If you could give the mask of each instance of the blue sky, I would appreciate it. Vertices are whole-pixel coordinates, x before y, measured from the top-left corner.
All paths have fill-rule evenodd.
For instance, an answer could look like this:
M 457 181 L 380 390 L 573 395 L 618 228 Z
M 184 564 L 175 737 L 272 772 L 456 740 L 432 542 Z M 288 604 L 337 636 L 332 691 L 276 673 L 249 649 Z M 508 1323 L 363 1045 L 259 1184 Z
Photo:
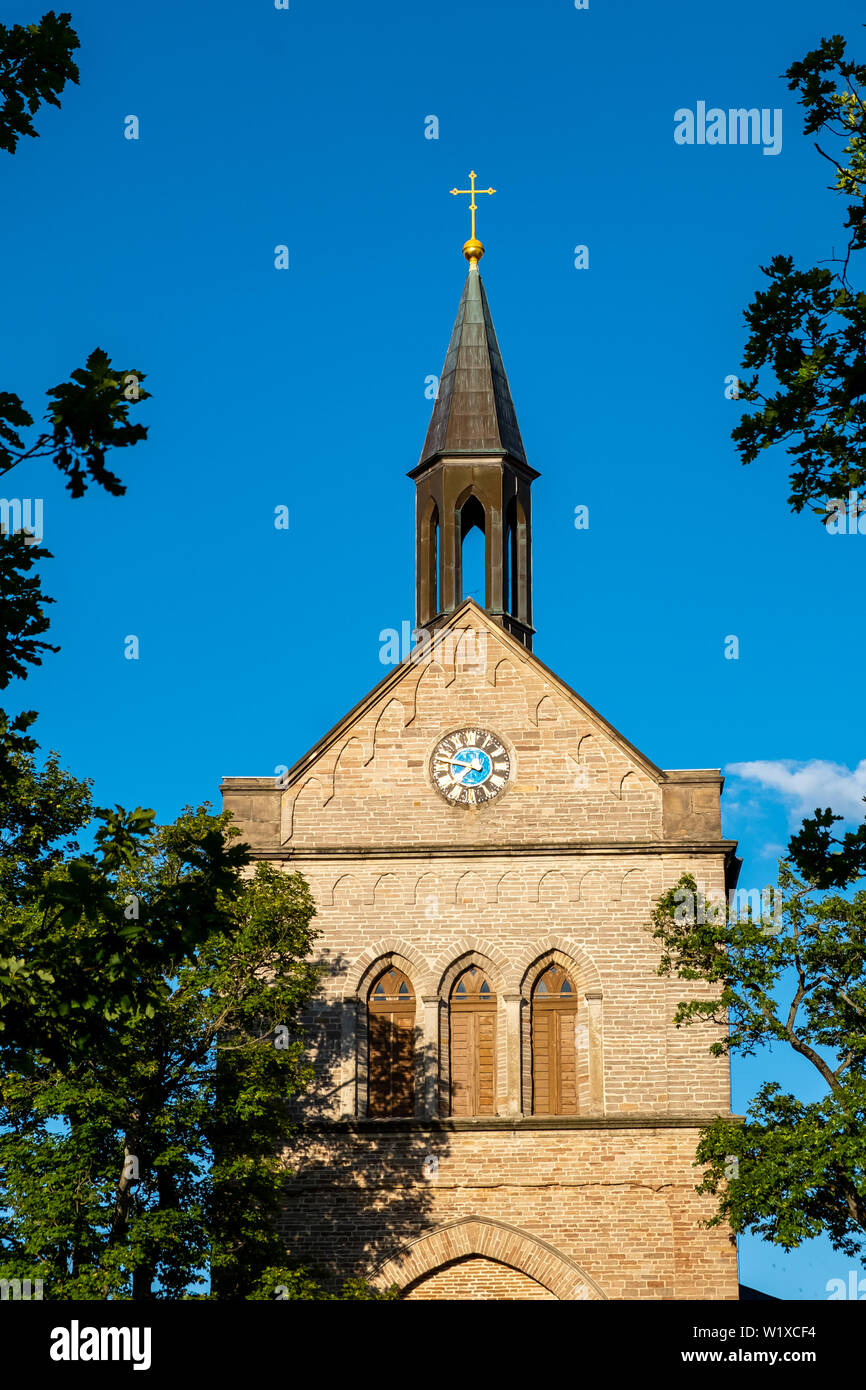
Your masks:
M 842 209 L 780 72 L 833 31 L 866 50 L 859 4 L 781 0 L 708 6 L 593 0 L 584 12 L 563 0 L 406 6 L 296 0 L 283 12 L 263 0 L 182 6 L 158 0 L 133 13 L 93 0 L 74 8 L 82 83 L 36 119 L 41 136 L 4 157 L 2 384 L 41 416 L 45 393 L 101 345 L 117 364 L 146 371 L 148 442 L 114 456 L 128 494 L 71 501 L 43 463 L 15 471 L 17 495 L 45 498 L 46 589 L 57 598 L 52 630 L 62 649 L 12 699 L 40 711 L 39 736 L 77 773 L 93 776 L 98 802 L 152 805 L 167 820 L 187 802 L 218 801 L 219 778 L 290 765 L 382 676 L 379 632 L 413 618 L 413 468 L 430 418 L 424 379 L 439 373 L 463 282 L 468 200 L 448 196 L 473 167 L 497 195 L 478 200 L 484 277 L 529 459 L 542 475 L 534 487 L 534 603 L 537 654 L 661 767 L 741 767 L 725 788 L 725 834 L 741 841 L 744 885 L 763 885 L 800 814 L 828 801 L 854 816 L 866 787 L 861 710 L 865 669 L 861 593 L 866 537 L 829 537 L 811 515 L 791 516 L 784 456 L 743 468 L 729 439 L 742 408 L 723 394 L 744 345 L 743 310 L 777 251 L 812 265 L 841 245 Z M 794 1254 L 742 1239 L 741 1279 L 782 1297 L 818 1297 L 853 1264 L 819 1241 Z M 783 148 L 675 144 L 674 111 L 699 103 L 783 110 Z M 812 1094 L 806 1069 L 763 1056 L 734 1066 L 734 1109 L 769 1075 Z M 5 24 L 33 22 L 42 8 L 6 0 Z M 140 660 L 123 659 L 126 635 L 139 637 Z M 274 269 L 274 247 L 289 246 L 289 270 Z M 589 270 L 574 269 L 577 244 L 589 246 Z M 139 117 L 140 139 L 123 138 L 127 115 Z M 574 529 L 577 505 L 590 507 L 590 528 Z M 289 507 L 288 530 L 273 527 L 277 506 Z M 739 637 L 739 659 L 723 657 L 728 636 Z M 439 139 L 424 139 L 427 116 L 438 117 Z

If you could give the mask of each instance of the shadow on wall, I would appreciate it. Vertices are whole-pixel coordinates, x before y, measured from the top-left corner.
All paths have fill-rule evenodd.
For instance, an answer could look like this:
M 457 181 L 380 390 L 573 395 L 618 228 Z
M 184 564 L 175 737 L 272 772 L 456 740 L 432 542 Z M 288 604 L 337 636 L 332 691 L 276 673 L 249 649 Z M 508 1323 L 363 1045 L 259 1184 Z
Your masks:
M 284 1154 L 290 1172 L 285 1185 L 285 1209 L 279 1226 L 292 1262 L 303 1263 L 326 1288 L 337 1290 L 347 1278 L 370 1277 L 374 1269 L 433 1225 L 433 1201 L 441 1159 L 449 1152 L 449 1133 L 409 1114 L 388 1118 L 334 1118 L 339 1106 L 340 1082 L 333 1079 L 339 1072 L 341 1041 L 340 1001 L 320 999 L 306 1025 L 316 1072 L 301 1101 L 292 1103 L 288 1122 L 292 1129 Z M 417 1023 L 413 1031 L 417 1077 L 438 1064 L 434 1049 L 425 1045 Z M 327 973 L 333 977 L 345 977 L 347 961 L 339 956 L 327 960 Z

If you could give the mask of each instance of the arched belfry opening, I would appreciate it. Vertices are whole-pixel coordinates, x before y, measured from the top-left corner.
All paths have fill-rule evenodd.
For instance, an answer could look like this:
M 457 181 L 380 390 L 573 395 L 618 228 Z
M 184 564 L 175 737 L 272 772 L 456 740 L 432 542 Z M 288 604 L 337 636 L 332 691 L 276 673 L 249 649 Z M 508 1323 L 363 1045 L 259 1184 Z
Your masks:
M 458 540 L 459 578 L 456 586 L 458 602 L 471 595 L 481 607 L 486 607 L 487 569 L 487 540 L 484 508 L 476 496 L 472 493 L 459 509 L 456 520 Z
M 444 622 L 469 594 L 498 622 L 531 650 L 533 634 L 531 596 L 531 483 L 540 475 L 528 465 L 477 259 L 472 259 L 458 310 L 421 459 L 408 476 L 416 483 L 417 626 L 430 628 Z M 483 583 L 479 576 L 483 536 Z
M 419 555 L 423 555 L 423 570 L 418 571 L 418 606 L 433 615 L 439 613 L 440 601 L 440 531 L 439 511 L 435 501 L 428 499 L 424 516 L 419 521 Z

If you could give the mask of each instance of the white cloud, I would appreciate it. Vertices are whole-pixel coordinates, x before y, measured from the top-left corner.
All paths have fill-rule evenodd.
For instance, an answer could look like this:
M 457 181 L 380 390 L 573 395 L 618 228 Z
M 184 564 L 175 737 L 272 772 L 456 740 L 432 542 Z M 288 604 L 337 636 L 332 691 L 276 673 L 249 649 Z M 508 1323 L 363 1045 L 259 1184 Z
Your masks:
M 762 760 L 728 764 L 725 772 L 774 792 L 787 803 L 794 818 L 812 814 L 817 807 L 828 807 L 846 819 L 859 822 L 866 818 L 866 806 L 863 799 L 866 794 L 866 759 L 862 760 L 853 771 L 843 765 L 817 759 L 804 762 L 785 759 L 776 761 Z

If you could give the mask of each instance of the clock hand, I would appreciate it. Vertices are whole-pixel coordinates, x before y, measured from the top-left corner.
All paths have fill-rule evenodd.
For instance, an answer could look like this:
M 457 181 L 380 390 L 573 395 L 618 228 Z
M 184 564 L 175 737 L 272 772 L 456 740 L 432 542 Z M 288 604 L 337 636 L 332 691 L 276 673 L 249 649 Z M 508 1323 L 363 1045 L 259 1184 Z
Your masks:
M 474 770 L 472 763 L 461 766 L 461 774 L 452 774 L 454 781 L 462 784 L 466 776 L 470 771 Z

